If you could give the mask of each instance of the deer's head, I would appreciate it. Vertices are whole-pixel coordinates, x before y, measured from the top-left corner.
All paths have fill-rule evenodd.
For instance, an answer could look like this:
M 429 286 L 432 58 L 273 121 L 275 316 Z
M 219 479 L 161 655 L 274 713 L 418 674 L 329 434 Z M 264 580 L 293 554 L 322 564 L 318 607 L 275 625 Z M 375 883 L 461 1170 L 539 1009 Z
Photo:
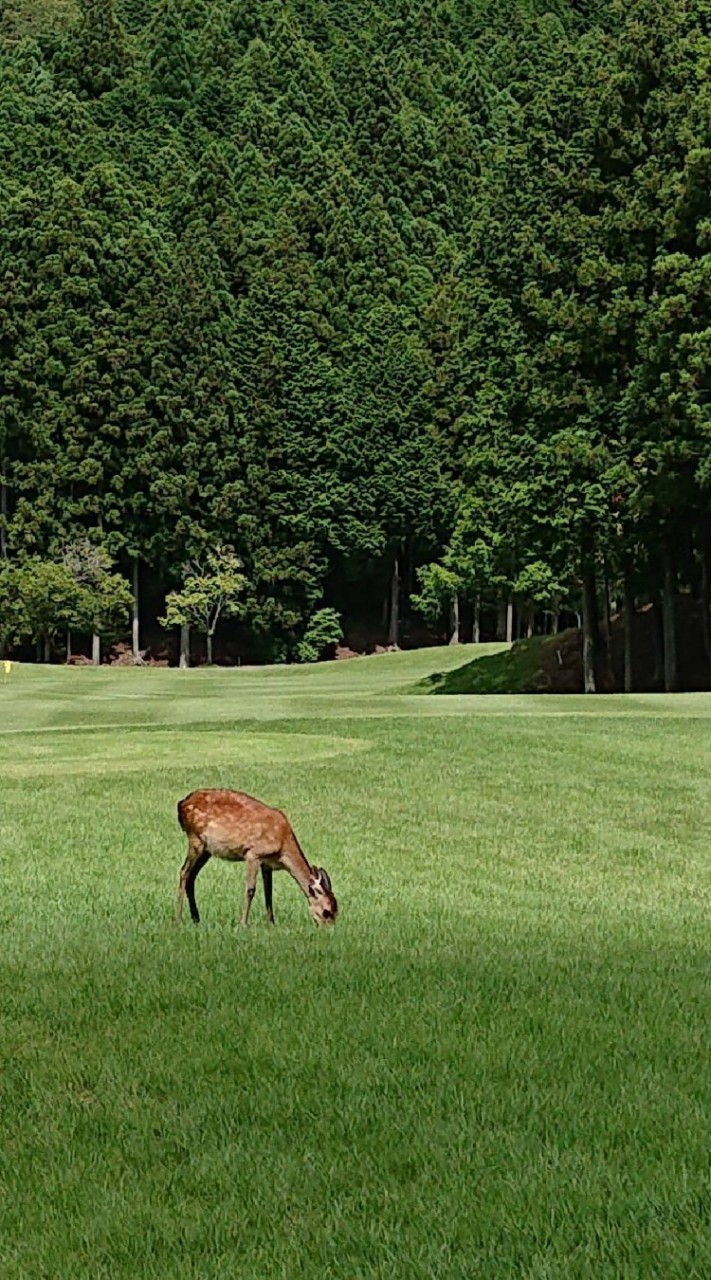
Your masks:
M 319 925 L 334 925 L 338 912 L 338 905 L 327 872 L 321 868 L 314 868 L 314 872 L 308 886 L 308 903 L 312 918 Z

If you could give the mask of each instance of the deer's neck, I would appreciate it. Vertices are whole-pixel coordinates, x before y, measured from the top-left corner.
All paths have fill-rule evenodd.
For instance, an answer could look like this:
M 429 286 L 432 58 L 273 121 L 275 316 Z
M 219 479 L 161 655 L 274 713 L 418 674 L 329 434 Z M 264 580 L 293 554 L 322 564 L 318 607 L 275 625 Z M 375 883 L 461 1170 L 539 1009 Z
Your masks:
M 281 855 L 281 863 L 289 872 L 299 885 L 303 893 L 308 896 L 308 888 L 313 876 L 313 870 L 295 838 L 291 837 L 286 843 Z

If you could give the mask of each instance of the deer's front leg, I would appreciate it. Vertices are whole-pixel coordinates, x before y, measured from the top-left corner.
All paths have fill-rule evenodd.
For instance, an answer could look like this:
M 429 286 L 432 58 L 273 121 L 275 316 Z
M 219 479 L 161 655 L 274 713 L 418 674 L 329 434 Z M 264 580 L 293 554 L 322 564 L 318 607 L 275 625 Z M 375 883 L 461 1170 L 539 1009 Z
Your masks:
M 245 894 L 243 911 L 240 924 L 245 927 L 248 922 L 249 913 L 256 890 L 256 885 L 259 867 L 258 862 L 252 858 L 246 858 L 246 864 L 247 874 Z

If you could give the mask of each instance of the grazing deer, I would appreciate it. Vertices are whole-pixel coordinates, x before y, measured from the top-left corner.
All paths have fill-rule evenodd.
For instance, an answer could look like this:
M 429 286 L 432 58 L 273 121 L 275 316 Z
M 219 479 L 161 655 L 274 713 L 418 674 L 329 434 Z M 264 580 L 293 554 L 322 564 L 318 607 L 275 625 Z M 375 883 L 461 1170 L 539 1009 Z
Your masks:
M 195 879 L 211 856 L 232 861 L 245 861 L 247 865 L 247 880 L 241 924 L 246 926 L 256 889 L 257 874 L 261 869 L 268 922 L 274 924 L 272 900 L 272 873 L 276 870 L 286 869 L 297 882 L 307 899 L 312 918 L 317 924 L 333 924 L 339 910 L 327 872 L 309 864 L 284 813 L 243 793 L 226 789 L 204 789 L 193 792 L 178 803 L 178 821 L 188 838 L 188 852 L 181 869 L 177 907 L 177 923 L 182 920 L 183 903 L 186 893 L 193 922 L 198 923 L 200 918 L 195 899 Z

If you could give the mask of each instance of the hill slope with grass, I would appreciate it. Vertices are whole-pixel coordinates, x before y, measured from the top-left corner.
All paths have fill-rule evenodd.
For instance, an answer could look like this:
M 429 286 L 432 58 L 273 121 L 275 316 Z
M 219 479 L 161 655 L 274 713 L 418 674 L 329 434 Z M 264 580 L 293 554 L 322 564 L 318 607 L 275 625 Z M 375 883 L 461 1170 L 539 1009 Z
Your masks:
M 582 693 L 582 670 L 580 633 L 575 628 L 553 636 L 536 636 L 517 642 L 509 647 L 500 645 L 493 653 L 477 654 L 469 661 L 458 667 L 443 669 L 426 676 L 418 686 L 421 691 L 434 694 L 483 694 L 560 693 Z
M 422 679 L 418 687 L 421 692 L 436 694 L 515 694 L 528 693 L 575 694 L 583 692 L 582 633 L 574 627 L 554 635 L 541 635 L 518 641 L 509 647 L 499 646 L 484 654 L 476 652 L 471 659 L 458 666 L 448 663 Z M 711 662 L 703 647 L 703 631 L 696 607 L 688 598 L 680 603 L 678 624 L 679 690 L 687 692 L 711 690 Z M 635 615 L 633 634 L 633 689 L 637 692 L 658 692 L 663 688 L 663 655 L 659 622 L 653 609 L 648 608 Z M 600 653 L 597 666 L 597 687 L 599 692 L 621 692 L 624 687 L 624 628 L 622 619 L 615 616 L 612 620 L 609 662 L 604 652 Z

